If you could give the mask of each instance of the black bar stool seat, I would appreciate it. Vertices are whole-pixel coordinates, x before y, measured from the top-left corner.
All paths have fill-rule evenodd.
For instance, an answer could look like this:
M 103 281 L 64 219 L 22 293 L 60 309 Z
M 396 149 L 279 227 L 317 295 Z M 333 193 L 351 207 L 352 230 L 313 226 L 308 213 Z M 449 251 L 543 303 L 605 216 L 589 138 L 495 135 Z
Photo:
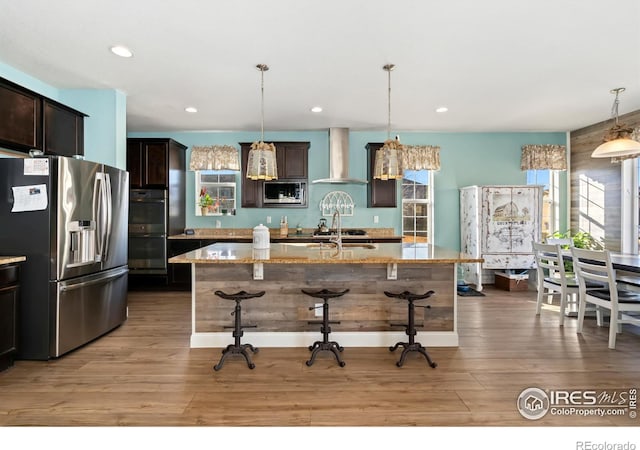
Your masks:
M 402 367 L 409 352 L 417 352 L 425 356 L 429 365 L 433 368 L 437 367 L 437 363 L 432 361 L 425 348 L 419 342 L 415 342 L 415 337 L 417 333 L 415 321 L 415 307 L 430 308 L 430 305 L 421 306 L 413 304 L 416 301 L 431 297 L 435 292 L 431 290 L 423 294 L 417 294 L 406 291 L 399 293 L 383 292 L 388 297 L 402 299 L 408 302 L 408 324 L 389 324 L 392 326 L 404 326 L 406 334 L 408 335 L 408 342 L 399 342 L 388 348 L 392 352 L 402 345 L 403 351 L 399 360 L 396 364 L 398 367 Z
M 233 328 L 234 330 L 232 334 L 234 338 L 234 343 L 227 346 L 222 352 L 222 356 L 219 362 L 213 367 L 216 372 L 221 369 L 226 358 L 232 354 L 241 354 L 245 359 L 249 368 L 254 370 L 255 366 L 246 350 L 248 349 L 255 354 L 259 349 L 247 343 L 241 345 L 241 339 L 244 328 L 255 328 L 257 325 L 242 325 L 241 320 L 241 301 L 257 297 L 263 296 L 265 291 L 253 293 L 249 293 L 242 291 L 232 294 L 227 294 L 217 289 L 214 295 L 227 300 L 232 300 L 236 302 L 235 308 L 231 315 L 235 317 L 235 322 L 233 326 L 225 326 L 225 328 Z
M 344 348 L 334 341 L 329 341 L 329 335 L 331 332 L 330 324 L 339 324 L 339 321 L 329 321 L 329 307 L 328 300 L 334 298 L 340 297 L 349 292 L 349 288 L 343 291 L 331 291 L 327 289 L 323 289 L 318 291 L 311 291 L 300 289 L 303 293 L 314 298 L 322 298 L 323 302 L 322 306 L 323 312 L 323 317 L 322 321 L 308 321 L 308 324 L 321 324 L 321 332 L 323 336 L 323 340 L 314 342 L 314 344 L 308 347 L 312 354 L 310 359 L 305 364 L 310 367 L 314 362 L 319 351 L 331 351 L 335 356 L 340 367 L 344 367 L 345 363 L 342 359 L 339 352 L 343 352 Z M 313 310 L 317 307 L 309 307 L 309 310 Z

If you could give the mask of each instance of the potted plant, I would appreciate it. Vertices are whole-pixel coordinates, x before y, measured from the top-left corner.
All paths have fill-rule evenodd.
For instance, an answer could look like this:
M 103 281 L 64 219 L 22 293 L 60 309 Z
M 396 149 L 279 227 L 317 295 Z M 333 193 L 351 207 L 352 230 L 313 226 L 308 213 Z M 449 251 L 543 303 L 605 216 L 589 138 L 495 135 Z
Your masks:
M 208 194 L 205 188 L 202 188 L 200 192 L 199 201 L 199 205 L 201 208 L 201 213 L 203 216 L 207 215 L 207 212 L 210 206 L 212 206 L 214 202 L 213 198 Z
M 573 235 L 569 229 L 563 233 L 557 231 L 550 235 L 549 238 L 567 239 L 571 239 L 573 243 L 573 247 L 577 248 L 594 250 L 595 249 L 601 249 L 604 247 L 589 233 L 584 231 L 580 231 L 574 234 Z M 565 259 L 564 263 L 565 269 L 565 274 L 568 276 L 573 276 L 573 265 L 571 260 Z M 562 249 L 568 249 L 569 245 L 564 245 Z

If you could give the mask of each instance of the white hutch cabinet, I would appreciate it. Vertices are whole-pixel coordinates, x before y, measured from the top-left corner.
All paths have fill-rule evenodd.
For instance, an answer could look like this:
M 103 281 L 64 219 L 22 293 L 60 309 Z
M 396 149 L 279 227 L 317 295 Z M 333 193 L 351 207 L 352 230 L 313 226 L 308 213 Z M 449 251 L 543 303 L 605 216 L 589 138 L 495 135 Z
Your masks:
M 476 290 L 482 290 L 482 282 L 493 282 L 493 269 L 517 269 L 524 270 L 534 268 L 535 264 L 532 242 L 541 240 L 542 186 L 522 185 L 493 185 L 491 186 L 468 186 L 460 189 L 461 247 L 461 251 L 475 257 L 482 257 L 485 263 L 461 264 L 463 280 L 476 285 Z

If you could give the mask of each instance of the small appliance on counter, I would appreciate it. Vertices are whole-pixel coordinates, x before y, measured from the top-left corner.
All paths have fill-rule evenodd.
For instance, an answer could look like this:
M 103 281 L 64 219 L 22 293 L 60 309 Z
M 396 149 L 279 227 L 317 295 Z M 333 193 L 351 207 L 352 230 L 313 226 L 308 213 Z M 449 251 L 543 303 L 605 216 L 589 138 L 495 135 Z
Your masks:
M 316 234 L 325 234 L 329 232 L 329 230 L 326 224 L 326 220 L 325 218 L 321 218 L 318 225 L 316 232 L 313 233 Z
M 259 226 L 254 227 L 253 232 L 253 245 L 252 243 L 253 257 L 255 259 L 269 259 L 270 255 L 270 236 L 269 229 L 262 224 L 257 225 Z

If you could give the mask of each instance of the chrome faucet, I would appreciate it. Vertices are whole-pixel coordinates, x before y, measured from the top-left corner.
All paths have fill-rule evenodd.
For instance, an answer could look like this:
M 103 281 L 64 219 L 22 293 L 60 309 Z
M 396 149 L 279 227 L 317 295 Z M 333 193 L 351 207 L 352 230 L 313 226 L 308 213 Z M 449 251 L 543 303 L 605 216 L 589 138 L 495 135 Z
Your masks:
M 331 228 L 337 230 L 337 235 L 330 237 L 329 241 L 336 244 L 338 252 L 342 252 L 342 245 L 341 222 L 341 216 L 338 208 L 335 206 L 332 219 L 332 223 Z

